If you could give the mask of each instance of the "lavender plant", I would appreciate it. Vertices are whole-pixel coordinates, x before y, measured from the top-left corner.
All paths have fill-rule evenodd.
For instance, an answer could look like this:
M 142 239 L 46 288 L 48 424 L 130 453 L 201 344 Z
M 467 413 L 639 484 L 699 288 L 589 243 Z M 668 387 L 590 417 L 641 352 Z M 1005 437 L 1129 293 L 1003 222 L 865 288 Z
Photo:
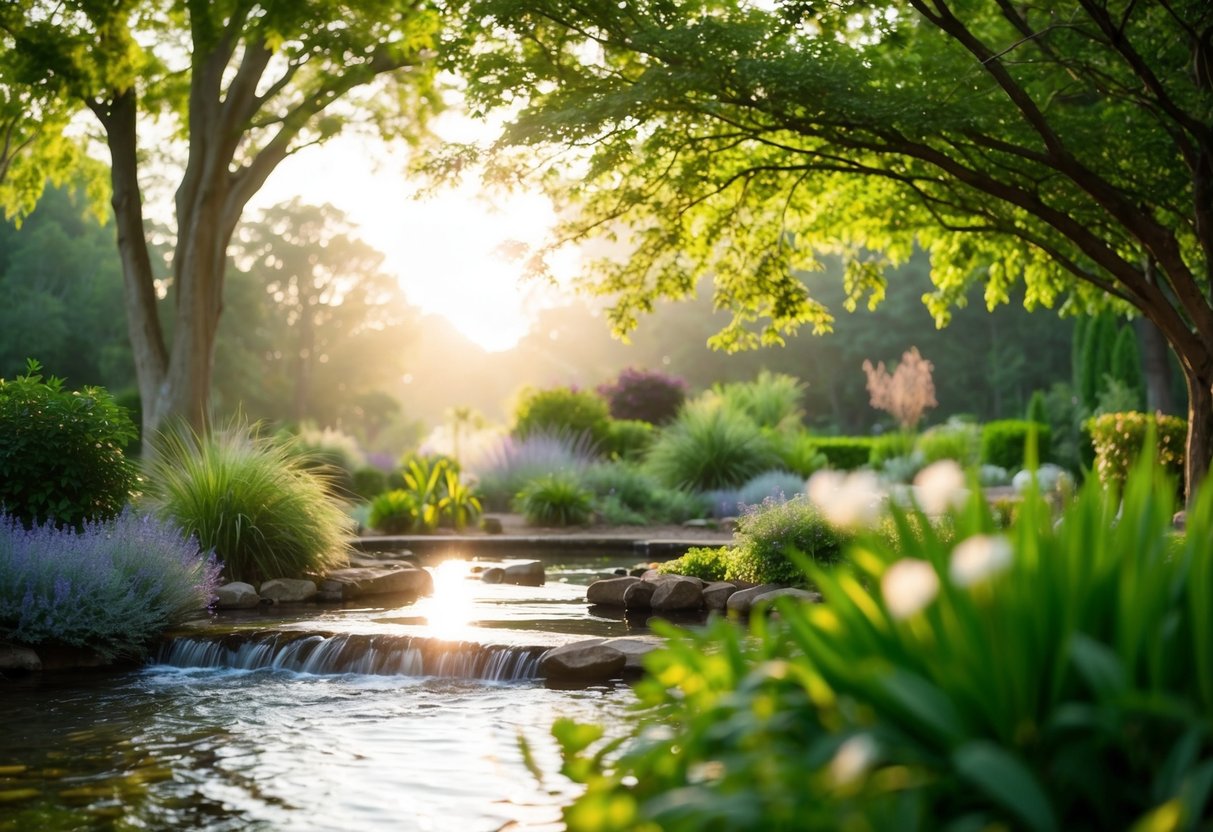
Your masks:
M 186 537 L 176 526 L 127 509 L 111 520 L 84 523 L 80 532 L 57 528 L 49 523 L 26 529 L 16 516 L 0 515 L 0 638 L 30 645 L 49 643 L 91 648 L 104 658 L 141 655 L 158 633 L 209 605 L 221 571 L 213 552 L 202 551 L 195 537 Z
M 485 506 L 491 510 L 508 510 L 514 496 L 530 482 L 545 475 L 560 472 L 580 473 L 595 458 L 594 445 L 586 435 L 566 432 L 532 433 L 525 438 L 503 437 L 501 441 L 467 463 L 468 470 L 477 476 L 478 492 Z

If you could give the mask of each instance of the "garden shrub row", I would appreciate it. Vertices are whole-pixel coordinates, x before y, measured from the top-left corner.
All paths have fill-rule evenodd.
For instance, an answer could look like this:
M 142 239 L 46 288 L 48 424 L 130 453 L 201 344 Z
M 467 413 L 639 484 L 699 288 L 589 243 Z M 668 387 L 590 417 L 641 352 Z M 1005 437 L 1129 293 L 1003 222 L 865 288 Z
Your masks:
M 1090 434 L 1095 457 L 1095 469 L 1101 482 L 1123 489 L 1127 475 L 1149 441 L 1152 432 L 1158 463 L 1179 484 L 1183 483 L 1187 425 L 1186 420 L 1175 416 L 1134 412 L 1104 414 L 1087 421 L 1083 426 Z

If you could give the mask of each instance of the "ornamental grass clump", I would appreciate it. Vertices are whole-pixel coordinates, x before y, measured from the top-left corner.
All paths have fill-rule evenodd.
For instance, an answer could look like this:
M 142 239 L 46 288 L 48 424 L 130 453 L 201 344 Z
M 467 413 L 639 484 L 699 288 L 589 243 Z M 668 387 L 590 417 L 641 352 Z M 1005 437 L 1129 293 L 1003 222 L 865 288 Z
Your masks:
M 217 584 L 219 566 L 212 552 L 202 550 L 195 538 L 185 536 L 175 525 L 127 509 L 111 520 L 85 522 L 79 532 L 46 524 L 27 529 L 14 515 L 0 516 L 0 639 L 34 646 L 47 643 L 92 649 L 105 659 L 142 655 L 151 641 L 166 629 L 207 608 Z
M 568 474 L 549 474 L 534 480 L 521 490 L 515 499 L 515 507 L 524 515 L 528 525 L 556 527 L 588 524 L 593 516 L 592 502 L 593 494 L 582 486 L 577 478 Z
M 478 494 L 488 510 L 508 510 L 515 495 L 531 481 L 548 474 L 563 472 L 576 474 L 585 468 L 595 457 L 594 443 L 587 435 L 559 432 L 533 433 L 522 439 L 510 436 L 502 437 L 500 441 L 466 463 L 466 468 L 476 476 Z
M 752 616 L 746 629 L 722 620 L 699 633 L 657 624 L 668 645 L 645 659 L 648 675 L 636 688 L 647 715 L 628 726 L 630 734 L 601 745 L 602 728 L 561 720 L 554 728 L 570 775 L 587 789 L 564 813 L 569 830 L 825 829 L 1085 829 L 1196 830 L 1213 825 L 1213 481 L 1206 480 L 1189 507 L 1186 534 L 1173 532 L 1174 481 L 1162 475 L 1151 454 L 1143 454 L 1121 495 L 1090 480 L 1058 520 L 1040 492 L 1028 492 L 1009 528 L 999 529 L 984 498 L 975 490 L 961 507 L 950 509 L 952 539 L 937 535 L 925 514 L 891 508 L 894 535 L 862 534 L 842 569 L 824 569 L 800 559 L 826 601 L 807 605 L 786 598 L 776 602 L 778 617 Z
M 231 428 L 202 437 L 187 432 L 163 436 L 147 473 L 147 504 L 157 515 L 176 524 L 219 555 L 226 580 L 256 583 L 266 579 L 315 575 L 346 562 L 350 521 L 323 476 L 310 469 L 296 449 L 243 429 Z
M 740 486 L 752 477 L 772 468 L 778 461 L 772 441 L 750 417 L 709 399 L 685 406 L 675 421 L 665 427 L 649 452 L 647 463 L 649 469 L 664 485 L 690 491 L 706 491 Z

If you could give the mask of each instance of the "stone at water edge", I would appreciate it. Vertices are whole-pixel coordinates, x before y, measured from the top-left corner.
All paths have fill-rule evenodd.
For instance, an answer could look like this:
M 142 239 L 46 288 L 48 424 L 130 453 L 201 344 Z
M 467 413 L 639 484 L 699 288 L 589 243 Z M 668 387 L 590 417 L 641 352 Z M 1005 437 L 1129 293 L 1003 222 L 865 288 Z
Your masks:
M 492 584 L 499 584 L 504 582 L 505 570 L 499 567 L 491 567 L 483 570 L 480 574 L 480 578 L 482 582 Z
M 0 676 L 6 672 L 25 673 L 36 672 L 42 669 L 42 661 L 34 650 L 26 647 L 4 643 L 0 643 Z
M 259 592 L 261 598 L 276 603 L 298 603 L 310 600 L 317 594 L 318 590 L 316 584 L 310 580 L 302 579 L 274 579 L 262 583 Z
M 703 600 L 701 582 L 687 578 L 657 582 L 657 588 L 651 599 L 651 608 L 656 611 L 672 611 L 695 610 L 702 608 Z
M 525 586 L 543 586 L 547 580 L 544 565 L 539 561 L 531 561 L 526 563 L 509 565 L 504 568 L 502 582 L 510 584 Z
M 620 577 L 596 581 L 590 584 L 587 590 L 587 603 L 611 606 L 624 606 L 623 594 L 628 587 L 638 582 L 639 579 L 631 577 Z
M 659 639 L 651 638 L 618 637 L 605 640 L 603 645 L 622 652 L 626 657 L 626 662 L 624 668 L 625 672 L 640 672 L 644 671 L 643 662 L 644 656 L 662 646 L 663 642 Z
M 620 676 L 627 662 L 627 656 L 620 650 L 606 645 L 602 639 L 591 639 L 554 648 L 543 655 L 539 665 L 540 674 L 545 678 L 566 681 L 591 682 L 607 680 Z
M 214 608 L 219 609 L 247 609 L 256 607 L 261 603 L 261 599 L 253 586 L 243 582 L 231 582 L 218 587 L 215 591 Z
M 428 571 L 416 567 L 403 566 L 394 568 L 384 567 L 370 567 L 337 569 L 328 573 L 320 587 L 320 594 L 330 599 L 339 592 L 341 600 L 349 600 L 374 595 L 409 595 L 414 596 L 429 595 L 433 593 L 433 579 Z
M 710 582 L 702 591 L 704 606 L 710 610 L 724 611 L 727 607 L 728 599 L 740 589 L 735 584 L 725 581 Z
M 691 581 L 696 583 L 701 588 L 705 586 L 706 582 L 699 578 L 694 576 L 673 574 L 674 573 L 662 573 L 655 569 L 647 569 L 641 577 L 643 580 L 660 584 L 660 583 L 678 580 Z
M 786 588 L 775 589 L 761 594 L 752 599 L 751 608 L 760 603 L 769 603 L 780 597 L 791 597 L 799 599 L 807 603 L 820 603 L 824 600 L 820 593 L 795 588 L 785 587 Z
M 503 525 L 501 519 L 494 517 L 484 517 L 481 521 L 480 526 L 481 530 L 488 534 L 503 534 Z
M 740 590 L 730 595 L 726 603 L 726 607 L 729 612 L 748 614 L 755 599 L 764 594 L 784 587 L 777 584 L 764 584 L 746 589 Z
M 651 609 L 652 598 L 657 589 L 657 584 L 647 581 L 637 581 L 626 588 L 623 594 L 623 604 L 626 609 L 633 610 L 646 610 Z

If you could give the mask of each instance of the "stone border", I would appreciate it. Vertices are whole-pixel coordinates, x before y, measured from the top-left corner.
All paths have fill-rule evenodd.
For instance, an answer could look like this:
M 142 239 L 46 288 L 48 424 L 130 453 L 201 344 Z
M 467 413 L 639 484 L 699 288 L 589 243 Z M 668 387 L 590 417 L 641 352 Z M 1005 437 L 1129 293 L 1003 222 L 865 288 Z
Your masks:
M 640 539 L 630 536 L 569 535 L 433 535 L 371 536 L 352 539 L 351 544 L 356 550 L 367 553 L 408 551 L 415 561 L 426 565 L 451 556 L 475 557 L 480 556 L 504 557 L 513 556 L 543 559 L 557 556 L 566 557 L 571 553 L 604 554 L 618 553 L 654 561 L 676 559 L 695 547 L 728 545 L 729 541 L 670 539 Z

